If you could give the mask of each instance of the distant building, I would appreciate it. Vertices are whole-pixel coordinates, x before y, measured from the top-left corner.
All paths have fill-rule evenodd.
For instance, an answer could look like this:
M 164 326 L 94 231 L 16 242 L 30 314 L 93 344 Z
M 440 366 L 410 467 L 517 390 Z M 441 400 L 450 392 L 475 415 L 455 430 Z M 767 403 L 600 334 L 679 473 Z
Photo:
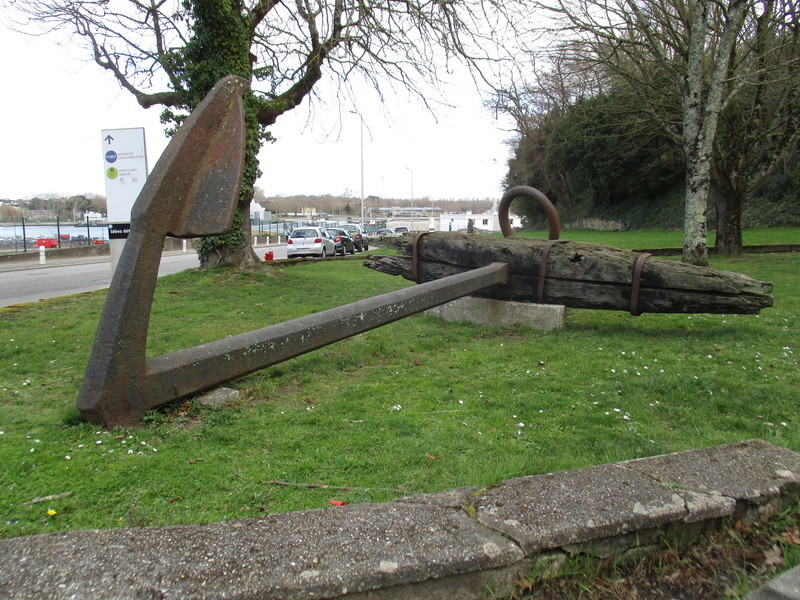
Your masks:
M 499 219 L 499 215 L 493 211 L 486 213 L 473 214 L 469 211 L 465 213 L 446 213 L 442 214 L 436 230 L 441 231 L 452 231 L 467 230 L 469 220 L 472 219 L 475 229 L 479 231 L 488 231 L 497 232 L 501 231 Z M 509 215 L 510 225 L 514 228 L 518 228 L 522 227 L 522 221 L 521 217 Z
M 99 212 L 93 211 L 85 211 L 83 214 L 83 221 L 87 220 L 91 223 L 107 223 L 107 216 Z
M 469 227 L 469 221 L 472 220 L 475 231 L 484 231 L 497 232 L 501 231 L 499 216 L 496 211 L 474 214 L 470 211 L 462 213 L 444 213 L 439 216 L 432 217 L 424 216 L 416 216 L 412 219 L 408 216 L 396 216 L 387 220 L 386 226 L 393 229 L 400 226 L 409 228 L 409 230 L 418 232 L 425 231 L 467 231 Z M 512 228 L 522 228 L 522 217 L 509 215 L 510 224 Z
M 261 205 L 254 200 L 252 200 L 250 206 L 250 219 L 252 220 L 261 221 L 265 220 L 264 215 L 265 210 Z

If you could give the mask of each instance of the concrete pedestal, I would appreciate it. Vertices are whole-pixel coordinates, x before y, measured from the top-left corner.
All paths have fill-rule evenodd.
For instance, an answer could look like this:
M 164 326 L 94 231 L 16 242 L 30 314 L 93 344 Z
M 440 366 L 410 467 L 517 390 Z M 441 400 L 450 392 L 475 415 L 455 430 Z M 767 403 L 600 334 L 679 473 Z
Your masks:
M 566 314 L 565 306 L 559 305 L 528 303 L 498 300 L 468 296 L 428 310 L 425 314 L 438 317 L 448 321 L 467 321 L 475 324 L 492 326 L 515 325 L 525 325 L 540 330 L 550 330 L 560 328 L 565 325 Z

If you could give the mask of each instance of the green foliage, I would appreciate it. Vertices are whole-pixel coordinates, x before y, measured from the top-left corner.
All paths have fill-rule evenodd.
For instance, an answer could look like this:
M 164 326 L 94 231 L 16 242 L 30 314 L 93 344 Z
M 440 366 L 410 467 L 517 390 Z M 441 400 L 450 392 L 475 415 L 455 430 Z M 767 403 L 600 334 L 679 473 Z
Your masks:
M 593 207 L 587 211 L 587 216 L 597 218 L 603 218 L 622 222 L 628 228 L 633 230 L 650 229 L 669 229 L 682 230 L 684 218 L 684 199 L 685 191 L 682 182 L 673 187 L 651 195 L 632 197 L 606 207 Z
M 683 165 L 681 156 L 673 143 L 657 133 L 657 125 L 643 120 L 632 111 L 626 111 L 624 97 L 608 95 L 576 102 L 563 117 L 549 118 L 545 128 L 536 129 L 518 140 L 505 180 L 506 185 L 530 185 L 543 191 L 556 205 L 563 223 L 583 218 L 595 218 L 619 221 L 632 229 L 683 228 Z M 746 227 L 800 226 L 800 158 L 795 157 L 785 168 L 770 175 L 745 203 L 742 224 Z M 530 227 L 542 227 L 546 219 L 536 203 L 518 200 L 513 209 L 522 213 Z M 709 228 L 715 227 L 715 212 L 709 211 Z
M 773 227 L 778 226 L 800 226 L 800 155 L 796 155 L 785 169 L 777 171 L 770 176 L 756 189 L 744 208 L 743 225 L 748 227 L 761 226 Z
M 21 219 L 23 214 L 22 210 L 15 207 L 10 204 L 0 204 L 0 222 L 19 222 Z
M 249 81 L 252 75 L 250 57 L 251 34 L 248 20 L 244 18 L 241 3 L 235 0 L 184 0 L 184 8 L 191 14 L 192 36 L 183 51 L 183 74 L 191 94 L 189 103 L 192 108 L 206 95 L 218 80 L 227 75 L 237 75 Z
M 507 188 L 520 185 L 535 187 L 544 193 L 552 200 L 560 200 L 560 193 L 550 185 L 545 163 L 547 132 L 541 128 L 536 128 L 519 137 L 514 148 L 514 155 L 508 162 L 508 171 L 504 179 L 504 183 Z
M 675 150 L 674 144 L 659 133 L 660 129 L 653 121 L 643 117 L 630 107 L 628 98 L 617 95 L 605 95 L 578 102 L 557 122 L 547 141 L 547 163 L 550 170 L 569 174 L 573 181 L 573 188 L 585 190 L 594 206 L 606 206 L 635 197 L 641 197 L 665 191 L 683 177 L 683 166 L 680 155 Z
M 629 98 L 621 94 L 608 94 L 575 102 L 563 115 L 552 114 L 545 121 L 546 125 L 530 132 L 519 140 L 506 179 L 507 185 L 531 185 L 543 191 L 554 202 L 563 221 L 614 211 L 614 207 L 629 206 L 649 197 L 665 194 L 682 181 L 683 175 L 682 159 L 673 142 L 661 135 L 658 125 L 637 111 Z M 521 200 L 518 210 L 534 225 L 542 222 L 542 210 L 534 203 Z M 647 226 L 660 226 L 655 222 Z

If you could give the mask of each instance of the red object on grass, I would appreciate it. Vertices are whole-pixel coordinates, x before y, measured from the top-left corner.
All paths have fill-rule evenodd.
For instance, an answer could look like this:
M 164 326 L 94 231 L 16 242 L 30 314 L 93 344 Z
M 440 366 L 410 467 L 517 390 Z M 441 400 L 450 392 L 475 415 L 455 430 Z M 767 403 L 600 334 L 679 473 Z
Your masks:
M 337 506 L 343 506 L 347 504 L 346 502 L 335 500 L 329 500 L 329 504 Z

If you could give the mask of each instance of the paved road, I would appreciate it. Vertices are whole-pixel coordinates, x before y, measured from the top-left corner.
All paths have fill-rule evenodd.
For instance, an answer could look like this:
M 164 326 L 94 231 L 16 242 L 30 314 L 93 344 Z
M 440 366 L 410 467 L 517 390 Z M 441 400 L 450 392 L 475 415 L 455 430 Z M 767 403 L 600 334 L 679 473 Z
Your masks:
M 46 265 L 39 265 L 37 261 L 0 263 L 0 307 L 36 301 L 43 299 L 75 294 L 106 288 L 110 285 L 111 278 L 110 257 L 92 257 L 69 259 L 49 259 Z M 199 262 L 195 252 L 172 251 L 163 254 L 159 270 L 159 276 L 175 273 L 190 268 L 199 267 Z M 286 259 L 286 245 L 255 246 L 256 255 L 263 260 L 266 251 L 272 251 L 274 260 Z
M 109 257 L 96 257 L 90 260 L 85 259 L 75 261 L 61 260 L 51 260 L 46 266 L 35 263 L 19 263 L 5 266 L 0 275 L 0 307 L 86 292 L 109 287 L 112 276 Z M 172 253 L 163 255 L 160 265 L 159 275 L 165 275 L 200 266 L 196 253 Z

